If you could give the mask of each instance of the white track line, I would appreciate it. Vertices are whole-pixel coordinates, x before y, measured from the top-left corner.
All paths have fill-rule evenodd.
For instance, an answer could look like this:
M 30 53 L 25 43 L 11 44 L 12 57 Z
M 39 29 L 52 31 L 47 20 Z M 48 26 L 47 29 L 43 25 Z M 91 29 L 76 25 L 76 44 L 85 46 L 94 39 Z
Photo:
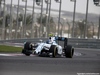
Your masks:
M 0 56 L 26 56 L 24 54 L 12 53 L 1 53 Z M 74 55 L 77 56 L 81 56 L 83 54 L 75 52 Z M 34 55 L 30 54 L 32 55 L 29 56 L 36 56 Z
M 23 54 L 12 54 L 8 53 L 10 54 L 6 53 L 1 53 L 0 56 L 26 56 Z M 31 54 L 30 56 L 35 56 Z

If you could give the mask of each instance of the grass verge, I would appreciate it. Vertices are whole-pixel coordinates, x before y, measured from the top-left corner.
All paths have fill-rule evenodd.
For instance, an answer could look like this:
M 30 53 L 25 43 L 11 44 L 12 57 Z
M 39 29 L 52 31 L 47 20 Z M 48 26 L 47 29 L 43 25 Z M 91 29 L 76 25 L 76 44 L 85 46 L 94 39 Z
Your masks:
M 22 51 L 22 47 L 16 47 L 3 45 L 0 45 L 0 52 L 10 53 L 21 52 Z

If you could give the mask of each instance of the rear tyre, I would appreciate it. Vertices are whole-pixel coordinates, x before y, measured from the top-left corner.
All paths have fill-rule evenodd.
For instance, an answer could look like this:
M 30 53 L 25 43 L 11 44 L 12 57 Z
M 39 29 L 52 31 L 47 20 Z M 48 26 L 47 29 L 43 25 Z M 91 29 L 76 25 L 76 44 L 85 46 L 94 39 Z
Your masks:
M 74 53 L 74 49 L 71 45 L 67 45 L 65 49 L 65 54 L 66 58 L 72 58 Z
M 56 57 L 57 53 L 57 47 L 55 45 L 51 45 L 50 49 L 48 50 L 52 53 L 52 57 Z

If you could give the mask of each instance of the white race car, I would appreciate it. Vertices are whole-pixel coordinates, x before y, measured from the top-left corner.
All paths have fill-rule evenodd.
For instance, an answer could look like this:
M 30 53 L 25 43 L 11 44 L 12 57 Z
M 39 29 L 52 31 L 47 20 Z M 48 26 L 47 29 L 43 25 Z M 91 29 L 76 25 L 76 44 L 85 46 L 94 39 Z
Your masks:
M 30 56 L 30 54 L 32 54 L 42 56 L 49 56 L 53 57 L 60 56 L 64 56 L 68 58 L 72 58 L 74 53 L 74 49 L 71 45 L 67 45 L 67 40 L 69 39 L 62 37 L 50 37 L 49 40 L 48 40 L 45 42 L 38 43 L 34 44 L 30 42 L 28 42 L 24 43 L 24 48 L 22 49 L 22 53 L 26 55 L 26 56 Z M 64 47 L 60 46 L 57 42 L 60 42 L 58 41 L 63 41 L 64 43 Z

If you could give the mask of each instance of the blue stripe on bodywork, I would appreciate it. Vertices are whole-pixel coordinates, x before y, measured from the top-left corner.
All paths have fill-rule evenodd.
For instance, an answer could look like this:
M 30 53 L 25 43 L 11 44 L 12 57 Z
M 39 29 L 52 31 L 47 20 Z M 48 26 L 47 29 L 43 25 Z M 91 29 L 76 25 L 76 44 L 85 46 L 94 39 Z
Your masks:
M 65 37 L 55 37 L 56 40 L 60 41 L 64 41 L 65 39 Z
M 64 39 L 66 38 L 62 37 L 62 41 L 64 41 Z

